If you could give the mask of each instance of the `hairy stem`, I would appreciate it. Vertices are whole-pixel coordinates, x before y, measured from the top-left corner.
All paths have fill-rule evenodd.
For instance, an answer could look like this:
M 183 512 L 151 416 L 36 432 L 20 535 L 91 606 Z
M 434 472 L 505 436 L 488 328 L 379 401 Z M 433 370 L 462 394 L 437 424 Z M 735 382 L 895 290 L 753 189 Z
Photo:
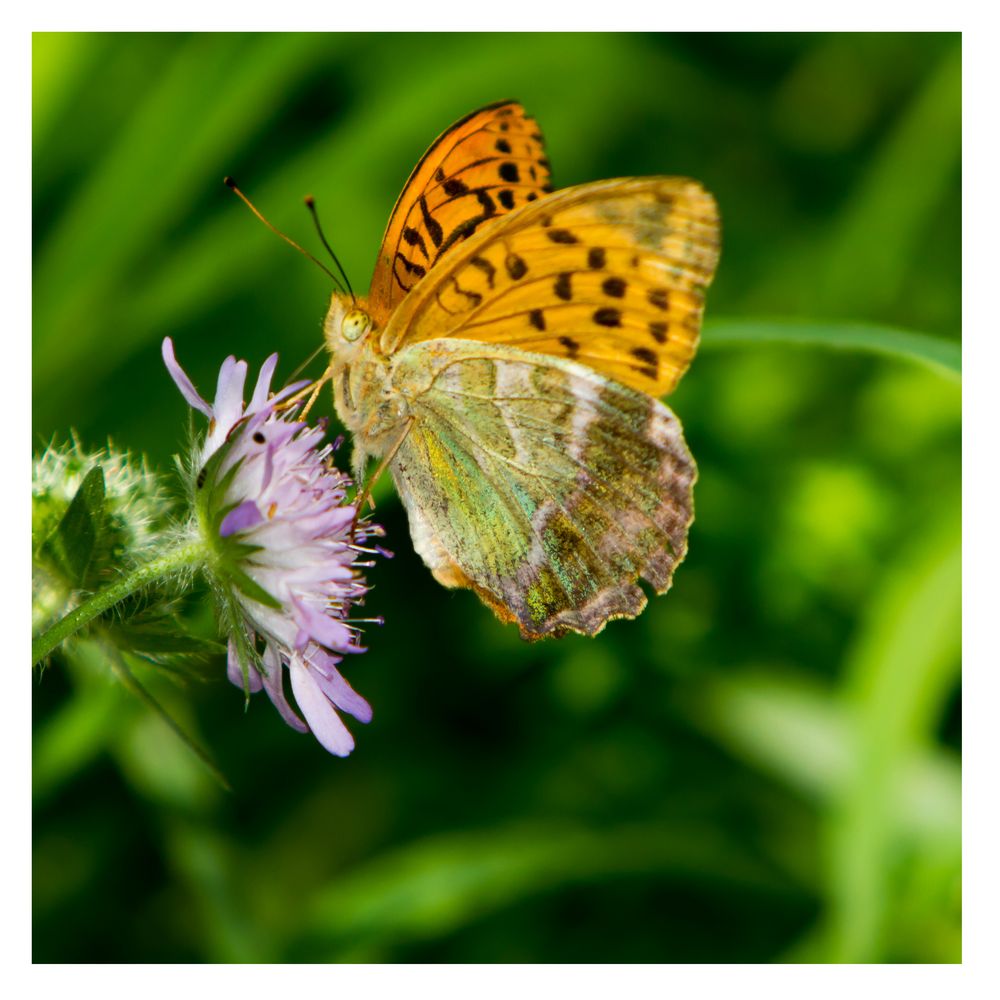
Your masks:
M 32 640 L 32 665 L 36 665 L 66 639 L 100 615 L 135 592 L 155 581 L 172 575 L 182 569 L 202 564 L 207 556 L 205 546 L 200 541 L 185 543 L 146 563 L 94 594 L 52 626 Z

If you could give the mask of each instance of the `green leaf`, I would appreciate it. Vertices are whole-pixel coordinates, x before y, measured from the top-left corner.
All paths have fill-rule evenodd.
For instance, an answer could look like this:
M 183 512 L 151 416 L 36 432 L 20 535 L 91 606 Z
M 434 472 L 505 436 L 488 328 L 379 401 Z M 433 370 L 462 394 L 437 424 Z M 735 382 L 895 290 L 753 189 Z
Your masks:
M 225 651 L 224 646 L 217 641 L 185 633 L 182 623 L 174 619 L 145 624 L 140 620 L 114 626 L 108 629 L 108 634 L 118 648 L 157 659 L 167 656 L 198 657 L 214 656 Z
M 826 349 L 862 351 L 902 359 L 920 364 L 946 377 L 957 380 L 961 378 L 961 346 L 959 342 L 877 324 L 846 321 L 820 321 L 804 319 L 715 319 L 706 321 L 701 347 L 705 349 L 736 346 L 782 344 Z
M 357 869 L 320 891 L 310 910 L 307 927 L 324 959 L 342 960 L 345 947 L 363 953 L 397 942 L 434 939 L 530 896 L 569 885 L 622 876 L 678 875 L 687 878 L 700 876 L 741 887 L 767 891 L 783 883 L 782 877 L 753 859 L 723 834 L 656 823 L 597 830 L 570 824 L 531 823 L 475 832 L 449 833 L 413 843 Z
M 105 486 L 103 470 L 98 464 L 88 472 L 55 531 L 42 547 L 43 554 L 52 559 L 73 586 L 83 586 L 105 524 Z
M 124 655 L 110 643 L 104 642 L 101 646 L 111 665 L 112 669 L 123 685 L 149 707 L 201 762 L 217 782 L 227 791 L 231 791 L 230 784 L 209 753 L 172 715 L 154 695 L 141 683 L 130 668 Z

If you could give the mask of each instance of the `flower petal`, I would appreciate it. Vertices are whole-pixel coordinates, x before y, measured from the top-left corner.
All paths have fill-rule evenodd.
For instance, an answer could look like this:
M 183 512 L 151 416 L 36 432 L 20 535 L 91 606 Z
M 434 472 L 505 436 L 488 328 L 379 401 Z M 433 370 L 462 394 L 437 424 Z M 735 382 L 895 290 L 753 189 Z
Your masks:
M 278 354 L 274 353 L 267 358 L 261 368 L 251 401 L 247 409 L 247 413 L 255 413 L 266 404 L 272 378 L 278 362 Z
M 264 455 L 264 467 L 260 486 L 261 492 L 266 491 L 270 485 L 272 480 L 274 464 L 274 446 L 269 444 L 266 448 Z
M 321 645 L 337 651 L 346 651 L 354 647 L 352 631 L 342 622 L 327 616 L 310 608 L 300 599 L 293 597 L 293 604 L 297 612 L 297 618 L 300 629 L 306 631 L 312 639 Z
M 243 675 L 235 642 L 230 640 L 228 644 L 227 657 L 227 676 L 231 683 L 242 689 L 244 685 Z M 263 685 L 262 678 L 254 666 L 251 663 L 248 667 L 248 686 L 251 694 L 260 691 Z
M 275 395 L 272 400 L 272 404 L 276 404 L 311 384 L 309 379 L 298 381 L 287 386 L 277 393 Z
M 325 749 L 338 756 L 345 757 L 354 749 L 354 740 L 308 668 L 294 659 L 290 666 L 292 687 L 297 703 L 305 716 L 315 737 Z
M 213 416 L 212 407 L 199 395 L 190 379 L 176 361 L 171 338 L 167 337 L 163 341 L 161 350 L 163 359 L 168 371 L 184 398 L 191 406 L 204 414 L 211 420 Z
M 304 733 L 309 731 L 309 727 L 304 723 L 289 705 L 284 694 L 283 681 L 283 671 L 280 660 L 270 643 L 265 650 L 263 659 L 267 672 L 263 679 L 264 688 L 272 703 L 284 720 L 291 728 Z
M 373 714 L 370 704 L 353 689 L 333 664 L 332 659 L 323 655 L 324 662 L 311 653 L 309 659 L 314 661 L 315 668 L 313 674 L 322 691 L 337 707 L 350 714 L 363 723 L 370 723 Z
M 246 361 L 237 361 L 233 356 L 229 356 L 224 361 L 219 374 L 214 405 L 214 413 L 219 430 L 224 438 L 243 415 L 243 394 L 247 371 Z
M 226 515 L 219 528 L 219 534 L 224 538 L 241 531 L 244 531 L 262 522 L 264 518 L 254 501 L 246 500 Z

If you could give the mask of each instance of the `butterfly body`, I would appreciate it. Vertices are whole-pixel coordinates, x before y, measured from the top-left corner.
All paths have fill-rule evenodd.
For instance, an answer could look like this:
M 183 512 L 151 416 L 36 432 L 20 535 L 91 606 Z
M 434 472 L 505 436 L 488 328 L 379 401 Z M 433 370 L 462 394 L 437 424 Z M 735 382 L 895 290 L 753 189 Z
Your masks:
M 665 177 L 604 181 L 551 193 L 539 135 L 519 106 L 506 102 L 470 116 L 431 147 L 393 212 L 368 299 L 354 301 L 334 294 L 325 325 L 336 411 L 355 439 L 355 470 L 360 476 L 369 457 L 384 457 L 408 514 L 415 547 L 441 584 L 472 588 L 504 621 L 514 621 L 528 640 L 573 631 L 594 635 L 612 618 L 636 616 L 646 604 L 640 578 L 662 594 L 685 553 L 696 470 L 675 415 L 655 398 L 672 389 L 695 353 L 703 299 L 719 253 L 715 201 L 695 181 Z M 498 156 L 475 158 L 495 146 Z
M 391 370 L 392 359 L 378 350 L 377 332 L 365 307 L 365 300 L 353 301 L 347 297 L 334 293 L 324 326 L 326 343 L 331 355 L 329 370 L 337 416 L 351 434 L 354 446 L 353 464 L 356 481 L 361 482 L 368 457 L 381 457 L 387 447 L 387 439 L 406 424 L 409 414 L 405 398 L 393 385 Z

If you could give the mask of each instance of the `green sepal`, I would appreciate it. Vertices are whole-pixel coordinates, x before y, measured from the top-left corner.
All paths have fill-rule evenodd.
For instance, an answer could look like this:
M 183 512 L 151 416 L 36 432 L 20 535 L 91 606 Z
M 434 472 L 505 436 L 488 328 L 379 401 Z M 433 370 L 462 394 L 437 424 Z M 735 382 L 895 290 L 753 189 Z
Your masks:
M 227 565 L 221 569 L 226 578 L 247 597 L 256 602 L 276 610 L 281 610 L 282 606 L 281 602 L 274 597 L 237 566 L 233 565 Z
M 261 674 L 267 674 L 260 655 L 248 638 L 242 612 L 231 596 L 219 594 L 220 614 L 227 633 L 236 648 L 237 658 L 242 674 L 245 699 L 245 710 L 249 705 L 250 696 L 249 679 L 249 670 L 251 663 Z
M 228 452 L 230 446 L 227 442 L 210 460 L 205 467 L 208 471 L 205 478 L 206 508 L 211 517 L 213 528 L 217 531 L 225 516 L 239 504 L 219 505 L 220 500 L 225 496 L 244 460 L 242 457 L 235 462 L 217 482 L 213 477 L 213 470 L 209 468 L 218 457 Z
M 106 495 L 103 469 L 97 464 L 86 475 L 56 528 L 41 546 L 41 555 L 51 561 L 73 587 L 81 587 L 85 584 L 92 561 L 102 537 L 106 522 Z
M 225 515 L 216 509 L 220 499 L 224 497 L 244 459 L 238 460 L 221 478 L 217 480 L 218 471 L 228 455 L 236 439 L 232 437 L 210 456 L 201 468 L 194 472 L 194 495 L 195 505 L 203 522 L 210 525 L 215 531 Z

